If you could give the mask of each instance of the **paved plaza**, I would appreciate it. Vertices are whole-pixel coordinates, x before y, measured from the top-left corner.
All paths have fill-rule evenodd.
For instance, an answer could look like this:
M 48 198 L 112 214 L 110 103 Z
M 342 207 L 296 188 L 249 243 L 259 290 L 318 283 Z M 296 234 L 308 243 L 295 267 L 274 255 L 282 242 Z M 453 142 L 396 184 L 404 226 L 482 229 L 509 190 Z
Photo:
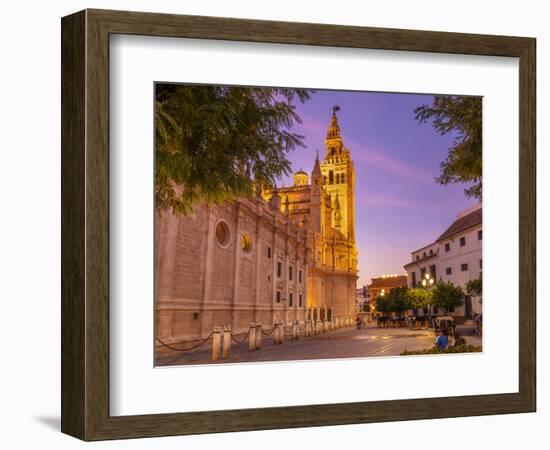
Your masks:
M 296 341 L 285 340 L 282 345 L 274 345 L 272 337 L 264 337 L 261 350 L 249 351 L 247 342 L 232 345 L 230 357 L 213 363 L 211 359 L 211 348 L 206 343 L 204 349 L 192 352 L 170 352 L 160 357 L 157 361 L 157 365 L 178 365 L 232 363 L 323 359 L 336 358 L 398 356 L 405 350 L 413 351 L 429 348 L 434 345 L 435 335 L 433 329 L 415 330 L 404 328 L 379 328 L 372 324 L 361 331 L 354 327 L 331 331 L 317 336 L 303 337 Z M 466 325 L 459 328 L 460 335 L 465 338 L 467 344 L 481 345 L 481 338 L 471 336 L 471 326 Z

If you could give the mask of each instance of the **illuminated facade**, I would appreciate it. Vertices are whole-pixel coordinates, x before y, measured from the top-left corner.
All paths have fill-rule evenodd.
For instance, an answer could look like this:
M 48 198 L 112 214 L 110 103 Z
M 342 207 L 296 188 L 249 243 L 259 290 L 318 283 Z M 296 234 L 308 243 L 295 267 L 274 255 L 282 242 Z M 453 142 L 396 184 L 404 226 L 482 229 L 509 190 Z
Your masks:
M 336 115 L 334 110 L 327 133 L 325 156 L 321 162 L 317 156 L 310 176 L 302 170 L 295 173 L 293 186 L 264 189 L 252 198 L 242 198 L 216 206 L 197 205 L 191 215 L 176 216 L 167 211 L 158 214 L 155 227 L 156 241 L 156 319 L 157 337 L 167 343 L 208 336 L 214 326 L 231 325 L 235 333 L 246 331 L 251 322 L 261 322 L 268 327 L 278 320 L 288 322 L 331 318 L 330 314 L 341 316 L 354 315 L 356 310 L 357 253 L 354 228 L 354 170 L 349 149 L 344 147 Z
M 378 297 L 383 296 L 391 291 L 392 289 L 400 287 L 407 287 L 407 275 L 394 275 L 383 275 L 379 277 L 370 279 L 372 280 L 368 287 L 369 288 L 371 304 L 375 305 Z
M 317 155 L 311 175 L 311 183 L 305 172 L 301 170 L 294 174 L 294 186 L 263 190 L 262 195 L 266 201 L 276 195 L 281 198 L 280 209 L 308 233 L 308 249 L 312 252 L 308 262 L 308 282 L 307 307 L 315 309 L 331 309 L 337 315 L 346 315 L 354 313 L 357 273 L 358 254 L 355 241 L 355 221 L 354 198 L 355 172 L 349 149 L 344 146 L 335 108 L 332 114 L 325 141 L 325 154 L 322 162 Z

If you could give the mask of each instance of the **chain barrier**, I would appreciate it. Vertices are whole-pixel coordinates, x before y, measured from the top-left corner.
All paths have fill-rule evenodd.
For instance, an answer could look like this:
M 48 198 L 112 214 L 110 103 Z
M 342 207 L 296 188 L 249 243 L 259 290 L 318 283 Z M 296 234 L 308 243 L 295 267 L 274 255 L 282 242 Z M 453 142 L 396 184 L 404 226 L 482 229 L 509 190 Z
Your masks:
M 268 331 L 264 331 L 264 330 L 265 329 L 261 328 L 262 335 L 265 336 L 270 336 L 274 331 L 276 327 L 275 326 Z
M 236 343 L 237 344 L 241 344 L 243 343 L 247 340 L 249 332 L 245 333 L 242 333 L 238 335 L 233 335 L 232 333 L 231 337 L 232 341 Z M 237 336 L 243 336 L 245 337 L 241 340 L 239 340 L 235 337 Z
M 200 347 L 205 343 L 212 337 L 214 333 L 212 332 L 209 336 L 204 339 L 198 344 L 192 347 L 184 349 L 173 347 L 174 344 L 179 345 L 190 342 L 195 342 L 198 340 L 184 341 L 180 342 L 171 344 L 167 344 L 157 338 L 156 339 L 160 344 L 170 349 L 170 350 L 182 352 L 186 352 L 194 350 Z
M 199 348 L 212 338 L 214 331 L 204 339 L 195 339 L 168 344 L 157 338 L 155 338 L 161 345 L 171 350 L 181 352 L 187 352 L 195 350 Z M 234 343 L 239 344 L 245 343 L 249 336 L 249 331 L 244 333 L 236 334 L 231 334 L 231 339 Z M 275 325 L 267 331 L 260 327 L 261 332 L 263 336 L 268 336 L 272 335 L 277 327 L 277 325 Z M 282 326 L 282 329 L 285 336 L 293 336 L 293 326 L 288 327 Z M 192 343 L 193 342 L 197 342 L 199 343 L 188 348 L 178 348 L 174 346 Z M 306 323 L 297 326 L 298 331 L 306 331 Z M 239 339 L 238 336 L 242 336 L 242 339 Z

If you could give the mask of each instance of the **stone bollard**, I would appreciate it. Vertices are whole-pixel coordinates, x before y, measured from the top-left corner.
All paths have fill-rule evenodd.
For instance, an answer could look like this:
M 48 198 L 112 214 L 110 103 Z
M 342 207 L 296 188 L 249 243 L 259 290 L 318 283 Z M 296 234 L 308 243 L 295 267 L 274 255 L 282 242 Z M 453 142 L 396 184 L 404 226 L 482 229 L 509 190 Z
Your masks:
M 282 320 L 281 319 L 278 323 L 279 329 L 279 344 L 283 344 L 285 336 L 284 324 Z
M 262 324 L 261 322 L 256 325 L 256 332 L 255 347 L 256 349 L 260 349 L 262 344 Z
M 278 329 L 277 322 L 273 322 L 273 329 L 272 334 L 273 340 L 273 344 L 276 345 L 278 344 Z
M 218 360 L 220 356 L 221 338 L 222 328 L 219 326 L 215 326 L 213 330 L 212 352 L 212 361 L 216 361 Z
M 231 325 L 225 325 L 223 331 L 223 349 L 222 358 L 228 358 L 230 354 L 231 342 Z
M 274 322 L 273 339 L 273 341 L 274 345 L 278 345 L 280 343 L 280 339 L 279 334 L 280 334 L 279 323 L 278 321 Z
M 248 336 L 248 350 L 251 351 L 255 350 L 256 346 L 255 340 L 256 332 L 256 325 L 254 322 L 250 322 L 250 326 Z

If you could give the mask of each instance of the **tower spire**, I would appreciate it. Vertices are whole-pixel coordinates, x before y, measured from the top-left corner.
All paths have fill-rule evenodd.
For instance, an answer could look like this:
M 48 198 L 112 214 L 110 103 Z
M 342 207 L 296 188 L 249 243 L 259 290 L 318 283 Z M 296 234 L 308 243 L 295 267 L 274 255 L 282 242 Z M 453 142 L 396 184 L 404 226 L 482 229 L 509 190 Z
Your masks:
M 328 129 L 326 138 L 327 140 L 340 138 L 341 136 L 340 128 L 338 123 L 338 119 L 336 115 L 336 112 L 340 110 L 339 106 L 336 105 L 332 107 L 332 114 L 329 128 Z
M 317 149 L 316 159 L 314 165 L 314 167 L 312 173 L 312 178 L 317 175 L 321 175 L 320 163 L 319 158 L 319 152 Z

